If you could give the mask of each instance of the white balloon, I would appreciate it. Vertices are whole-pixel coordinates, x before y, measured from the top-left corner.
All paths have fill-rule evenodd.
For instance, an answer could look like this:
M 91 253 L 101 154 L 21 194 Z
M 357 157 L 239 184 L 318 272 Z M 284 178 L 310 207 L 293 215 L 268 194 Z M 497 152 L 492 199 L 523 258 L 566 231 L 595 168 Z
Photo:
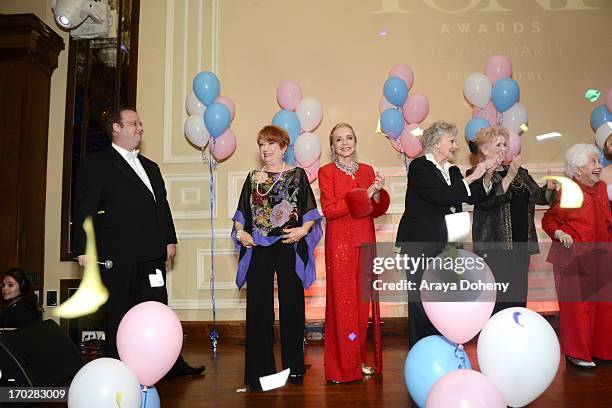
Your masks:
M 204 123 L 204 120 L 202 116 L 197 114 L 189 116 L 185 121 L 184 130 L 185 135 L 190 142 L 198 147 L 203 148 L 207 145 L 210 137 L 210 135 Z
M 510 108 L 507 111 L 503 112 L 503 116 L 501 125 L 506 128 L 515 132 L 518 133 L 522 132 L 521 125 L 526 124 L 528 119 L 526 107 L 517 102 Z
M 185 106 L 186 110 L 189 115 L 202 115 L 203 117 L 206 107 L 195 95 L 193 91 L 186 97 Z
M 103 408 L 108 407 L 141 408 L 141 390 L 139 382 L 135 374 L 130 370 L 126 364 L 119 360 L 111 358 L 99 358 L 88 363 L 79 370 L 70 385 L 68 396 L 68 408 Z
M 604 149 L 604 146 L 607 139 L 612 133 L 612 122 L 608 121 L 600 125 L 596 131 L 596 144 L 602 149 Z
M 466 79 L 464 83 L 464 95 L 469 102 L 475 106 L 482 108 L 487 105 L 491 97 L 492 86 L 488 79 L 484 74 L 476 73 L 471 73 Z
M 295 111 L 300 121 L 301 126 L 304 132 L 309 132 L 315 129 L 321 122 L 323 114 L 321 105 L 316 99 L 312 98 L 303 98 L 299 103 Z
M 522 407 L 530 403 L 543 393 L 549 386 L 557 373 L 560 357 L 560 348 L 558 339 L 553 329 L 547 321 L 537 313 L 528 309 L 520 307 L 513 307 L 501 311 L 492 316 L 481 331 L 477 346 L 478 363 L 483 374 L 493 381 L 511 407 Z
M 317 137 L 313 133 L 307 132 L 300 135 L 297 139 L 294 148 L 295 155 L 298 162 L 304 167 L 308 167 L 315 163 L 320 156 L 321 152 L 321 146 Z

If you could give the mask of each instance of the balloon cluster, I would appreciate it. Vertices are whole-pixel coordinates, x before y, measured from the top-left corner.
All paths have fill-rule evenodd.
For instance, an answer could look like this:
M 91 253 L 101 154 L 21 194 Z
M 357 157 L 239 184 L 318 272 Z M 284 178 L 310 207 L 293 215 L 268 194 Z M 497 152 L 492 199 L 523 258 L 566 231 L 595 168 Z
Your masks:
M 236 137 L 229 127 L 235 116 L 235 105 L 229 97 L 220 96 L 220 81 L 214 73 L 208 71 L 204 71 L 197 74 L 193 81 L 193 90 L 186 98 L 185 106 L 189 115 L 185 121 L 184 132 L 190 143 L 204 150 L 210 141 L 210 152 L 216 161 L 221 162 L 230 157 L 236 149 Z
M 612 88 L 610 88 L 607 93 L 606 98 L 606 103 L 596 107 L 591 114 L 590 124 L 595 133 L 596 144 L 601 151 L 600 157 L 600 161 L 603 167 L 609 166 L 612 162 L 607 159 L 604 154 L 605 146 L 607 140 L 612 134 Z
M 519 103 L 520 90 L 517 82 L 512 77 L 512 63 L 505 55 L 497 54 L 489 58 L 485 66 L 485 74 L 473 73 L 468 76 L 464 83 L 464 96 L 473 107 L 472 117 L 465 126 L 465 138 L 470 146 L 470 150 L 475 153 L 472 142 L 477 133 L 483 128 L 497 125 L 507 128 L 509 133 L 508 148 L 505 158 L 507 162 L 520 152 L 521 144 L 520 133 L 525 130 L 528 118 L 526 108 Z
M 419 93 L 407 94 L 414 84 L 414 75 L 412 70 L 407 64 L 395 64 L 390 71 L 388 79 L 384 82 L 383 91 L 384 96 L 379 101 L 380 126 L 383 133 L 388 136 L 392 145 L 398 152 L 403 153 L 410 158 L 417 156 L 422 150 L 422 146 L 414 131 L 427 116 L 429 112 L 429 103 L 426 97 Z
M 298 84 L 289 80 L 281 83 L 277 90 L 277 101 L 282 110 L 278 111 L 272 119 L 272 124 L 286 130 L 290 139 L 290 145 L 286 151 L 284 160 L 287 164 L 301 166 L 306 172 L 310 182 L 314 181 L 317 177 L 320 165 L 321 145 L 316 135 L 312 133 L 321 123 L 323 115 L 321 104 L 314 98 L 302 98 L 302 93 Z
M 543 393 L 551 383 L 557 371 L 560 357 L 560 347 L 555 332 L 548 322 L 537 313 L 525 308 L 517 307 L 502 310 L 491 317 L 495 302 L 495 292 L 477 291 L 469 301 L 427 301 L 427 293 L 421 293 L 424 310 L 432 324 L 442 335 L 428 336 L 417 342 L 409 352 L 404 365 L 404 377 L 407 388 L 413 400 L 420 407 L 434 408 L 507 407 L 517 407 L 526 405 Z M 472 268 L 463 272 L 462 278 L 494 284 L 496 280 L 487 265 L 484 269 Z M 480 333 L 477 348 L 478 362 L 482 373 L 472 370 L 471 362 L 462 346 Z M 423 275 L 423 281 L 433 282 L 441 270 L 427 269 Z M 476 262 L 477 255 L 459 248 L 456 255 L 467 261 L 470 257 Z M 447 271 L 443 276 L 449 279 Z M 451 275 L 449 282 L 455 280 Z
M 159 408 L 159 396 L 153 386 L 157 382 L 173 367 L 180 353 L 183 341 L 183 333 L 180 321 L 176 313 L 163 303 L 150 301 L 137 304 L 125 314 L 119 325 L 116 338 L 117 348 L 121 361 L 111 358 L 101 358 L 88 363 L 79 370 L 70 385 L 68 396 L 68 408 L 90 408 L 116 406 L 127 408 Z

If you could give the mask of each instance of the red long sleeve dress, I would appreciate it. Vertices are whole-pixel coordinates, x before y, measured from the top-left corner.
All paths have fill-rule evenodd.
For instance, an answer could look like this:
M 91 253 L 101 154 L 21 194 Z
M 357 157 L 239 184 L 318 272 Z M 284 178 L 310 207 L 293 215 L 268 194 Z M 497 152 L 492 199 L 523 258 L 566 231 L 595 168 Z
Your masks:
M 326 380 L 346 382 L 362 379 L 361 365 L 366 359 L 366 337 L 370 302 L 360 297 L 359 268 L 359 252 L 361 244 L 376 242 L 373 219 L 385 213 L 390 203 L 389 195 L 384 189 L 380 191 L 380 203 L 370 199 L 373 210 L 367 214 L 359 214 L 360 218 L 354 218 L 351 214 L 346 198 L 347 193 L 357 188 L 366 189 L 373 183 L 375 173 L 371 166 L 361 163 L 353 178 L 340 170 L 333 162 L 322 167 L 318 172 L 321 206 L 326 220 L 325 239 L 326 283 L 326 310 L 324 360 Z M 380 351 L 380 334 L 375 327 L 376 353 L 376 368 L 379 373 L 382 369 L 382 359 Z M 379 324 L 380 317 L 377 300 L 373 300 L 373 321 Z
M 542 227 L 553 240 L 547 260 L 552 263 L 554 272 L 560 311 L 560 339 L 562 351 L 565 355 L 590 362 L 595 357 L 606 360 L 612 360 L 612 310 L 611 293 L 612 269 L 610 265 L 612 236 L 612 217 L 605 184 L 600 181 L 592 187 L 577 182 L 582 190 L 584 197 L 582 207 L 575 209 L 561 208 L 558 201 L 546 212 L 542 220 Z M 564 248 L 554 236 L 555 230 L 561 230 L 571 236 L 574 242 L 571 248 Z M 602 291 L 603 286 L 608 287 Z

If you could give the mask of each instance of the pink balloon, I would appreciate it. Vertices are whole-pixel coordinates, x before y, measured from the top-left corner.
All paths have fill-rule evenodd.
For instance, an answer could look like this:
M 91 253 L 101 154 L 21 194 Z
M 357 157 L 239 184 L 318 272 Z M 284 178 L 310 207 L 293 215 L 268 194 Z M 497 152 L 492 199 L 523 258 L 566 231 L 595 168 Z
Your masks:
M 183 340 L 183 333 L 180 321 L 175 312 L 163 303 L 152 301 L 146 301 L 135 306 L 127 312 L 121 321 L 117 333 L 117 347 L 120 358 L 134 373 L 142 385 L 151 386 L 161 379 L 175 363 L 180 353 Z
M 486 64 L 485 69 L 485 73 L 489 80 L 490 80 L 491 84 L 495 84 L 496 81 L 502 78 L 511 77 L 512 75 L 512 64 L 510 60 L 504 55 L 500 54 L 495 54 L 489 58 Z
M 509 136 L 507 146 L 507 150 L 505 158 L 505 163 L 509 163 L 514 157 L 520 153 L 521 149 L 521 139 L 519 135 L 515 132 L 509 129 L 508 130 Z
M 235 117 L 235 105 L 233 101 L 229 97 L 225 96 L 220 96 L 214 101 L 220 103 L 224 105 L 229 109 L 231 116 L 230 122 L 231 121 L 233 121 Z
M 214 157 L 218 162 L 222 162 L 231 156 L 235 150 L 237 145 L 236 138 L 232 130 L 228 128 L 228 129 L 217 138 L 211 140 L 211 151 Z
M 320 158 L 319 158 L 311 165 L 306 167 L 302 165 L 296 159 L 296 164 L 304 169 L 308 177 L 309 182 L 311 183 L 315 180 L 317 179 L 320 166 Z
M 611 111 L 612 111 L 612 88 L 610 88 L 607 93 L 606 98 L 606 105 L 608 110 Z
M 400 143 L 403 151 L 410 159 L 418 155 L 422 151 L 422 147 L 421 142 L 419 138 L 414 136 L 411 132 L 420 126 L 416 123 L 406 125 L 399 138 Z
M 379 102 L 379 111 L 381 114 L 386 110 L 390 108 L 392 108 L 396 109 L 396 106 L 391 104 L 384 96 L 382 96 Z
M 460 283 L 456 283 L 458 290 L 446 292 L 431 290 L 421 290 L 421 295 L 423 307 L 430 321 L 439 332 L 450 341 L 459 344 L 464 344 L 473 338 L 484 326 L 490 317 L 495 304 L 496 294 L 494 290 L 475 289 L 469 290 L 465 287 L 459 287 Z M 457 281 L 480 282 L 493 287 L 495 283 L 495 279 L 489 267 L 484 260 L 472 252 L 462 249 L 458 249 L 456 254 L 440 253 L 424 272 L 422 280 L 431 284 Z M 470 225 L 464 226 L 467 231 L 457 231 L 463 226 L 459 225 L 452 226 L 454 233 L 469 234 Z M 450 255 L 457 260 L 446 267 L 441 265 L 446 263 Z
M 301 90 L 298 84 L 292 81 L 288 80 L 282 82 L 279 86 L 277 90 L 277 100 L 281 108 L 290 110 L 294 112 L 302 98 Z
M 494 105 L 490 100 L 487 105 L 483 108 L 475 107 L 474 106 L 472 114 L 472 118 L 476 117 L 480 117 L 485 119 L 492 125 L 490 126 L 496 125 L 500 125 L 502 117 L 501 113 L 496 110 Z
M 418 93 L 414 93 L 409 95 L 403 105 L 402 110 L 406 122 L 411 123 L 419 123 L 423 121 L 427 116 L 429 112 L 429 103 L 427 99 L 424 95 Z
M 404 64 L 397 64 L 392 67 L 389 73 L 389 77 L 395 76 L 400 78 L 404 80 L 409 90 L 412 88 L 414 81 L 414 74 L 412 70 L 408 65 Z
M 460 369 L 449 372 L 435 382 L 429 392 L 426 404 L 426 408 L 505 408 L 507 405 L 502 395 L 493 382 L 481 373 L 470 369 Z
M 404 154 L 404 153 L 403 149 L 401 145 L 400 138 L 394 139 L 389 138 L 389 141 L 393 148 L 399 153 Z M 400 136 L 401 138 L 401 135 Z

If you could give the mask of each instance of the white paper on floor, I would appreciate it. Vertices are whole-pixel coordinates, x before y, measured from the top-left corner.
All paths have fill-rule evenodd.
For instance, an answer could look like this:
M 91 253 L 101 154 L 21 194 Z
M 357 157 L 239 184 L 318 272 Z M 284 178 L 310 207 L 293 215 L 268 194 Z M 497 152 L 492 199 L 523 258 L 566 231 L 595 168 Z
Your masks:
M 286 384 L 288 378 L 290 373 L 290 368 L 282 371 L 275 374 L 270 375 L 261 377 L 259 379 L 261 385 L 262 391 L 266 391 L 282 387 Z

